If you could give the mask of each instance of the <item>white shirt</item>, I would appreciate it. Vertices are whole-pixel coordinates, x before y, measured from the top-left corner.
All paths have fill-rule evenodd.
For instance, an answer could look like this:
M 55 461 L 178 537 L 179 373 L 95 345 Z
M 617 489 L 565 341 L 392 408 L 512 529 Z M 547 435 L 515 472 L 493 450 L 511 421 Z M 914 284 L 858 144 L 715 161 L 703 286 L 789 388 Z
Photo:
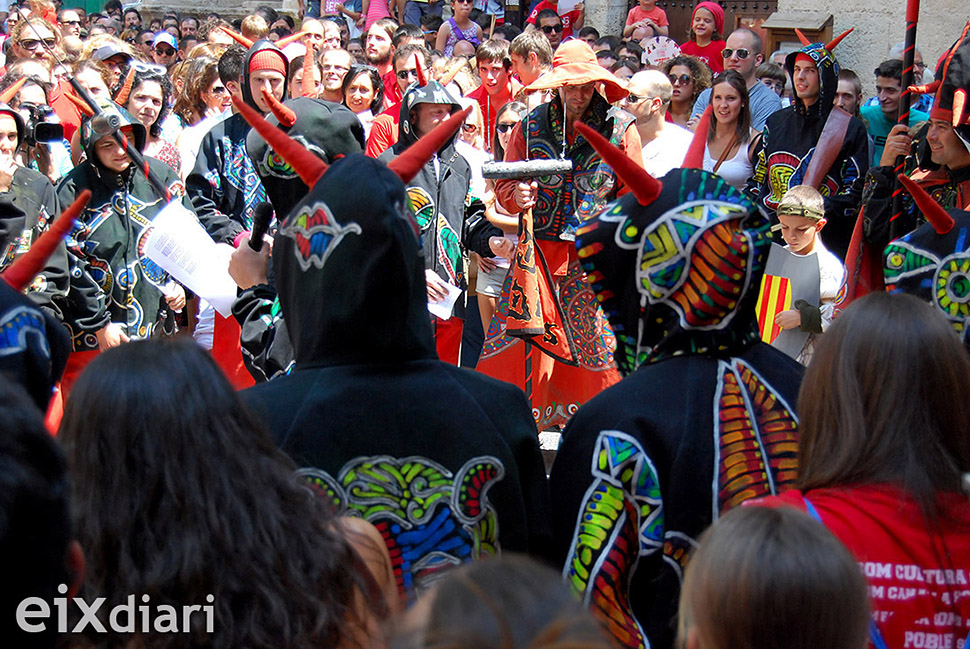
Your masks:
M 693 133 L 686 129 L 676 124 L 665 122 L 661 131 L 655 139 L 643 145 L 642 154 L 645 170 L 657 179 L 661 177 L 674 168 L 681 167 L 685 156 L 693 138 Z

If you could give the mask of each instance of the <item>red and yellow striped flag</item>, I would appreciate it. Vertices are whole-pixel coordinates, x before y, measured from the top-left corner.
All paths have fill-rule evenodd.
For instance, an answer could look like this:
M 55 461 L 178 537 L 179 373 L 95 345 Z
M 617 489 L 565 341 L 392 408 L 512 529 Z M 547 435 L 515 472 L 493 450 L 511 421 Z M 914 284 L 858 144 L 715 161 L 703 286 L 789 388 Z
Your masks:
M 792 300 L 790 279 L 766 274 L 763 276 L 756 308 L 762 341 L 771 344 L 782 330 L 774 321 L 778 313 L 790 309 Z

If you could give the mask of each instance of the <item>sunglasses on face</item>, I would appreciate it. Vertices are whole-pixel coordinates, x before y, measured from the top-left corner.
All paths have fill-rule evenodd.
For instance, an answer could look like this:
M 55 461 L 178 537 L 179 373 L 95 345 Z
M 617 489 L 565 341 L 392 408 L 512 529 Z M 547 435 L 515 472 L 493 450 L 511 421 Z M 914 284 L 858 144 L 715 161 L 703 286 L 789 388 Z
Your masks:
M 53 49 L 57 43 L 55 38 L 48 38 L 44 39 L 27 39 L 20 41 L 19 45 L 26 50 L 31 51 L 35 50 L 42 42 L 47 49 Z
M 690 76 L 686 74 L 683 74 L 678 76 L 674 75 L 669 75 L 669 78 L 672 85 L 686 85 L 691 84 L 692 80 Z
M 563 31 L 563 24 L 558 24 L 556 25 L 546 26 L 542 26 L 541 29 L 544 33 L 549 34 L 561 32 Z
M 646 99 L 650 99 L 650 97 L 644 96 L 640 96 L 631 94 L 626 97 L 627 102 L 631 104 L 635 104 Z
M 66 21 L 61 21 L 60 25 L 75 26 L 79 26 L 81 21 L 77 20 L 64 20 Z
M 176 50 L 172 48 L 155 47 L 155 52 L 162 56 L 171 56 L 175 54 Z
M 728 48 L 724 48 L 721 53 L 724 59 L 728 59 L 732 58 L 732 55 L 736 53 L 738 58 L 742 60 L 747 59 L 750 53 L 748 49 L 740 48 L 735 50 Z
M 513 123 L 501 123 L 496 126 L 497 131 L 503 134 L 509 132 L 515 125 L 514 121 Z
M 472 133 L 477 132 L 478 128 L 475 124 L 463 123 L 461 127 L 462 131 L 466 133 Z
M 417 71 L 412 69 L 413 70 L 401 70 L 396 73 L 397 78 L 401 80 L 405 80 L 411 77 L 417 78 Z

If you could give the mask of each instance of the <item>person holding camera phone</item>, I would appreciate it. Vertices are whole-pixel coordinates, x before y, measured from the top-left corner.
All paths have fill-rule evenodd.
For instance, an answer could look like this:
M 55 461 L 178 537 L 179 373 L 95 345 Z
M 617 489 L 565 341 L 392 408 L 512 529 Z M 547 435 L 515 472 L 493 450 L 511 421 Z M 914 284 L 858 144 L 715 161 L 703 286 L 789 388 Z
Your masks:
M 5 269 L 17 257 L 25 253 L 60 212 L 56 195 L 50 181 L 45 175 L 24 166 L 18 161 L 18 152 L 26 138 L 27 125 L 19 112 L 0 102 L 0 270 Z M 65 244 L 61 242 L 43 270 L 28 287 L 27 295 L 36 305 L 57 319 L 63 321 L 63 302 L 69 287 L 68 260 Z

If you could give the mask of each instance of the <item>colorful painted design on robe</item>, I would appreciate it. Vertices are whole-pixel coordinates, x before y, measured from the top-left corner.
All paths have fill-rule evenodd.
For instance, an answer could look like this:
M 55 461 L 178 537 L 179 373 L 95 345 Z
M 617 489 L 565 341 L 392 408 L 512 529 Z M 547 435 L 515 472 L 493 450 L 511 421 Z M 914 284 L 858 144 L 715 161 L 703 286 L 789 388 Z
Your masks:
M 421 187 L 411 186 L 406 189 L 409 206 L 418 224 L 425 245 L 432 242 L 436 263 L 436 267 L 444 271 L 450 283 L 461 287 L 464 280 L 464 268 L 461 245 L 459 236 L 452 227 L 445 216 L 438 211 L 434 202 L 428 191 Z M 437 226 L 433 234 L 428 232 L 433 222 Z M 433 241 L 427 241 L 430 236 L 434 237 Z
M 955 219 L 955 226 L 946 234 L 938 234 L 930 224 L 925 224 L 906 235 L 890 243 L 884 251 L 883 268 L 887 291 L 909 293 L 926 301 L 939 310 L 966 344 L 970 347 L 970 250 L 970 212 L 950 209 L 949 214 Z
M 292 238 L 295 243 L 293 250 L 302 272 L 306 272 L 311 266 L 317 269 L 322 269 L 328 258 L 347 234 L 361 234 L 361 228 L 357 223 L 351 222 L 343 226 L 337 221 L 329 207 L 323 202 L 316 202 L 312 204 L 300 206 L 295 216 L 287 219 L 286 223 L 280 231 L 280 235 Z
M 638 559 L 662 550 L 664 533 L 664 516 L 658 476 L 655 468 L 639 442 L 633 437 L 619 431 L 601 431 L 595 444 L 591 469 L 593 480 L 583 499 L 563 573 L 568 584 L 583 597 L 584 602 L 622 646 L 633 648 L 650 646 L 643 630 L 633 614 L 629 598 L 629 577 L 634 572 Z
M 754 214 L 739 192 L 717 177 L 704 175 L 695 191 L 682 190 L 679 203 L 644 226 L 637 225 L 619 201 L 598 217 L 599 222 L 616 224 L 614 239 L 619 248 L 638 252 L 637 287 L 644 300 L 644 308 L 669 307 L 669 312 L 657 311 L 656 324 L 647 335 L 636 328 L 616 332 L 616 362 L 624 373 L 630 373 L 642 364 L 667 355 L 705 352 L 717 345 L 722 350 L 728 342 L 753 340 L 759 335 L 756 326 L 740 328 L 731 325 L 741 311 L 743 296 L 754 290 L 753 282 L 763 265 L 770 241 L 767 221 L 761 214 Z M 606 309 L 615 309 L 615 295 L 602 289 L 605 278 L 588 260 L 603 249 L 603 244 L 595 242 L 580 247 L 579 254 L 590 282 Z M 690 345 L 689 349 L 664 349 L 662 342 L 685 331 L 684 344 Z M 594 223 L 577 231 L 580 239 L 599 225 Z
M 39 312 L 24 305 L 13 309 L 0 320 L 0 356 L 6 356 L 23 352 L 29 348 L 28 337 L 33 338 L 37 344 L 37 351 L 41 356 L 41 360 L 50 360 L 50 352 L 45 321 Z
M 416 456 L 397 458 L 386 456 L 357 457 L 344 465 L 336 478 L 317 468 L 303 468 L 297 473 L 309 481 L 314 491 L 332 503 L 339 514 L 358 516 L 373 524 L 383 536 L 389 551 L 399 591 L 411 603 L 449 568 L 497 554 L 500 550 L 497 512 L 488 497 L 488 490 L 505 476 L 505 469 L 500 460 L 491 456 L 476 457 L 466 462 L 455 474 L 432 460 Z
M 797 468 L 797 418 L 794 411 L 757 373 L 751 366 L 736 358 L 730 362 L 718 361 L 718 381 L 714 404 L 714 471 L 712 520 L 748 499 L 777 494 L 794 484 Z

